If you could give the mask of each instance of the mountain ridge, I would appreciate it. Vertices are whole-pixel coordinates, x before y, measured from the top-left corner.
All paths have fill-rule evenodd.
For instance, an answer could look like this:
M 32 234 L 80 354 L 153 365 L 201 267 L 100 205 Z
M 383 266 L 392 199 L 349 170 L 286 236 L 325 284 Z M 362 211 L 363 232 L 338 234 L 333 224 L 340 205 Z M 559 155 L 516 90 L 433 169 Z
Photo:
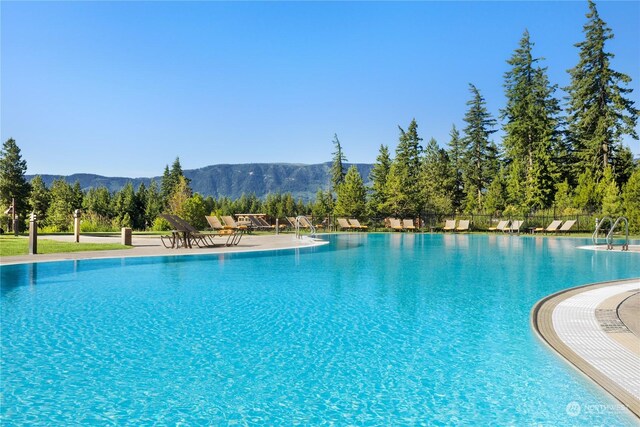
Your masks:
M 260 198 L 264 198 L 267 194 L 279 192 L 284 193 L 291 192 L 294 198 L 301 198 L 306 201 L 313 199 L 319 188 L 329 189 L 331 161 L 317 164 L 279 163 L 253 163 L 208 165 L 200 168 L 184 170 L 184 175 L 191 180 L 191 188 L 205 197 L 210 196 L 215 198 L 226 197 L 235 199 L 244 194 L 254 194 Z M 113 192 L 118 191 L 130 181 L 136 189 L 142 182 L 148 187 L 153 179 L 160 185 L 162 176 L 133 178 L 127 177 L 110 177 L 87 173 L 77 173 L 69 175 L 40 174 L 48 188 L 55 179 L 62 178 L 72 184 L 78 181 L 82 190 L 103 186 Z M 369 173 L 374 165 L 363 163 L 344 163 L 345 171 L 352 165 L 356 166 L 362 177 L 365 184 L 369 184 Z M 31 180 L 35 175 L 26 175 L 27 180 Z

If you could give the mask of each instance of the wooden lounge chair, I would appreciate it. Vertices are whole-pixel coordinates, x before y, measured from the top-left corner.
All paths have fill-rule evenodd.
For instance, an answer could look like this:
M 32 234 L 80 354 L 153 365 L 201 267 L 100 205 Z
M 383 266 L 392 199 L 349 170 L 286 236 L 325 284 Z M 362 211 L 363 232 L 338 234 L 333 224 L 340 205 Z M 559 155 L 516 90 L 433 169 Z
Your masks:
M 490 227 L 489 226 L 488 231 L 502 231 L 504 232 L 509 226 L 510 221 L 508 220 L 500 220 L 497 226 L 495 227 Z
M 444 232 L 449 231 L 454 231 L 456 228 L 456 220 L 446 220 L 445 223 L 445 227 L 444 225 L 443 230 Z
M 409 231 L 415 231 L 416 229 L 413 219 L 404 219 L 403 222 L 403 228 Z
M 403 228 L 400 219 L 394 218 L 389 218 L 390 226 L 394 231 L 403 231 Z
M 563 224 L 561 228 L 556 231 L 558 232 L 569 232 L 570 230 L 577 221 L 578 220 L 568 220 Z
M 455 231 L 469 231 L 469 228 L 470 220 L 460 220 L 458 223 L 458 225 L 455 229 Z
M 343 230 L 353 230 L 353 226 L 348 222 L 346 218 L 337 218 L 338 224 L 339 227 Z
M 361 225 L 357 219 L 348 219 L 348 223 L 350 224 L 353 229 L 361 230 L 362 231 L 366 231 L 368 228 L 368 226 Z
M 549 226 L 545 228 L 542 227 L 538 227 L 534 229 L 533 230 L 534 233 L 539 232 L 556 232 L 560 226 L 562 222 L 561 220 L 555 220 L 551 222 Z
M 511 225 L 511 227 L 507 230 L 511 233 L 520 233 L 520 229 L 524 222 L 523 220 L 514 220 Z

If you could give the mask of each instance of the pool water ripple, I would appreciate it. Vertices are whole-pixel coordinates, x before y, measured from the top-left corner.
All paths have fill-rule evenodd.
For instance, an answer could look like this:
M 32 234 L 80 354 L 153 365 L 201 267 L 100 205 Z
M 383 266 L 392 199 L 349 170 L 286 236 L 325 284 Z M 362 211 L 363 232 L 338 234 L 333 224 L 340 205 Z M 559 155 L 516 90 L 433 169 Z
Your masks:
M 538 299 L 559 289 L 590 282 L 640 275 L 636 254 L 613 254 L 575 250 L 583 241 L 494 235 L 334 235 L 331 245 L 311 249 L 258 254 L 88 261 L 2 267 L 2 405 L 0 415 L 3 424 L 134 424 L 399 425 L 432 424 L 505 425 L 633 425 L 635 421 L 600 390 L 566 366 L 536 340 L 529 328 L 529 310 Z M 583 405 L 607 405 L 613 410 L 570 416 L 565 408 L 573 400 Z

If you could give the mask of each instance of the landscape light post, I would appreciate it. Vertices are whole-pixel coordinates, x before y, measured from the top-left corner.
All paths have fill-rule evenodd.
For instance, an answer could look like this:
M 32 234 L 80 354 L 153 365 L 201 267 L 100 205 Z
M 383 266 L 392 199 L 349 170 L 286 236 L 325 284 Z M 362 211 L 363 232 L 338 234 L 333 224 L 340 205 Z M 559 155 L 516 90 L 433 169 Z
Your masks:
M 37 254 L 37 217 L 34 211 L 33 213 L 32 211 L 29 226 L 29 239 L 28 243 L 29 255 L 33 255 Z
M 80 231 L 80 226 L 81 210 L 77 208 L 74 212 L 74 239 L 75 243 L 79 243 Z

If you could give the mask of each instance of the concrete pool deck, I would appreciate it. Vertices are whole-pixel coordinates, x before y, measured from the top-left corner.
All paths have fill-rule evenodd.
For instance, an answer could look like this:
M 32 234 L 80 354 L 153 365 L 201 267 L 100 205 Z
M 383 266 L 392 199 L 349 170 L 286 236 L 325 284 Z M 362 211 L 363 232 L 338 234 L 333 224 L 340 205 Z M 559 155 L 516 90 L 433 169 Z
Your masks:
M 542 340 L 556 351 L 575 367 L 606 390 L 638 417 L 640 417 L 640 278 L 588 285 L 559 292 L 539 301 L 532 311 L 532 326 Z
M 29 255 L 8 256 L 0 258 L 0 265 L 6 265 L 39 262 L 130 257 L 179 256 L 249 252 L 310 247 L 326 244 L 329 241 L 315 241 L 304 235 L 302 239 L 298 239 L 292 234 L 268 235 L 256 235 L 248 234 L 242 236 L 241 240 L 237 246 L 223 246 L 226 238 L 222 237 L 217 242 L 218 246 L 207 248 L 192 248 L 168 249 L 163 246 L 159 236 L 133 236 L 131 249 L 106 250 Z M 121 239 L 117 236 L 86 236 L 80 235 L 80 243 L 120 243 Z M 47 235 L 38 238 L 69 242 L 73 242 L 73 235 Z

